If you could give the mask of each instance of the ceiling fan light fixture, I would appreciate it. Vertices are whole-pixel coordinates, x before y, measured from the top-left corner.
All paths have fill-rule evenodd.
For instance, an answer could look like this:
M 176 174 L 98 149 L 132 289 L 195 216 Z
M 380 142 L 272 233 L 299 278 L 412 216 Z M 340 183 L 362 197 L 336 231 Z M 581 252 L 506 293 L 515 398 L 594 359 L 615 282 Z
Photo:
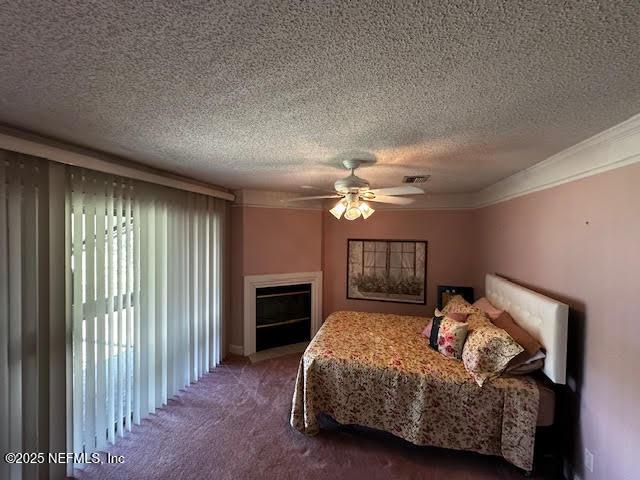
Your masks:
M 376 210 L 372 208 L 365 202 L 361 202 L 358 208 L 359 208 L 360 211 L 364 220 L 370 217 L 375 211 Z
M 350 159 L 343 162 L 344 166 L 352 171 L 348 177 L 337 180 L 334 184 L 334 191 L 330 191 L 331 194 L 308 196 L 288 199 L 287 201 L 300 201 L 334 199 L 340 199 L 329 211 L 338 221 L 342 218 L 352 221 L 358 218 L 368 219 L 375 211 L 369 204 L 369 202 L 387 203 L 399 205 L 407 205 L 413 202 L 414 198 L 405 198 L 404 195 L 412 195 L 425 194 L 423 189 L 410 185 L 406 185 L 371 189 L 368 181 L 355 175 L 355 169 L 363 163 L 372 163 L 365 160 L 355 159 Z M 412 177 L 413 181 L 418 181 L 417 177 Z M 323 188 L 318 190 L 327 190 Z
M 329 210 L 331 214 L 339 220 L 347 209 L 347 202 L 343 199 L 341 199 L 333 208 Z
M 359 218 L 362 214 L 357 204 L 355 205 L 352 203 L 346 211 L 344 215 L 345 219 L 350 220 L 350 221 Z

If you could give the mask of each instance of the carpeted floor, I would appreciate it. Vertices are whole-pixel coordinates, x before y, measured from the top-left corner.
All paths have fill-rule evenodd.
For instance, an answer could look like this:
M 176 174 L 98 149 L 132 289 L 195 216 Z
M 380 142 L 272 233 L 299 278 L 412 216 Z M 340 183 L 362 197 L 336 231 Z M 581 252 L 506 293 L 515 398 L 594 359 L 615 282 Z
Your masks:
M 252 364 L 242 357 L 231 358 L 156 414 L 145 420 L 108 452 L 124 456 L 124 464 L 92 465 L 77 477 L 84 480 L 111 479 L 177 480 L 222 479 L 238 480 L 249 479 L 431 479 L 454 480 L 523 479 L 521 472 L 500 458 L 456 451 L 414 446 L 388 434 L 347 427 L 340 427 L 327 420 L 321 433 L 315 437 L 306 437 L 288 426 L 290 404 L 300 353 Z

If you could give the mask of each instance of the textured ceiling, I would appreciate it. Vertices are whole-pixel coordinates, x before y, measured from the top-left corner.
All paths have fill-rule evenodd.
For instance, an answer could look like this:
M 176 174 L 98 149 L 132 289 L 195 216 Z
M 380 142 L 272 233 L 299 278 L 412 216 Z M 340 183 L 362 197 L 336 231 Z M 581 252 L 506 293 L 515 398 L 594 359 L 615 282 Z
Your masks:
M 120 2 L 75 0 L 2 2 L 0 17 L 0 122 L 232 188 L 296 189 L 298 185 L 328 186 L 343 173 L 334 167 L 337 159 L 361 152 L 376 156 L 378 163 L 359 172 L 376 186 L 397 184 L 404 174 L 432 173 L 427 189 L 433 192 L 475 191 L 640 112 L 640 7 L 637 1 L 547 1 L 511 0 L 491 2 L 280 2 L 138 1 Z

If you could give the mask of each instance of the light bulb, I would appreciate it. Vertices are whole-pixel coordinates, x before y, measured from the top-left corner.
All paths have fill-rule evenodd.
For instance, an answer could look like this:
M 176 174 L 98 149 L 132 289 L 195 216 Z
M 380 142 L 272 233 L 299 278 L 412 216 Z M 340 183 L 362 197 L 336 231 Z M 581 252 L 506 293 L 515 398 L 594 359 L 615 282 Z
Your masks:
M 359 208 L 356 206 L 351 206 L 346 210 L 345 215 L 344 215 L 347 220 L 354 220 L 361 216 L 361 212 Z
M 367 203 L 363 202 L 359 205 L 359 209 L 364 219 L 366 219 L 370 217 L 375 211 L 374 209 L 370 207 Z
M 333 208 L 329 210 L 332 215 L 338 219 L 340 219 L 343 213 L 346 211 L 347 207 L 347 202 L 343 199 L 336 203 L 336 204 Z

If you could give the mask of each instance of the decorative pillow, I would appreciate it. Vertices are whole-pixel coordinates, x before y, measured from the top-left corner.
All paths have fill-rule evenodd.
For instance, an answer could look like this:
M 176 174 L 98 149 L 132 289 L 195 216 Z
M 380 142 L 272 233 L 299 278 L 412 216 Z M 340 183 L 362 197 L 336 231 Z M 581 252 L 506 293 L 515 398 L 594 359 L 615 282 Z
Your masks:
M 433 318 L 429 320 L 429 321 L 425 327 L 422 332 L 422 335 L 426 337 L 426 338 L 430 338 L 433 322 Z
M 464 322 L 467 318 L 469 314 L 459 313 L 451 313 L 445 316 L 440 310 L 436 308 L 434 312 L 434 317 L 446 317 L 458 322 Z M 423 330 L 421 334 L 427 338 L 430 338 L 433 322 L 433 318 L 429 320 L 429 321 Z
M 544 359 L 540 358 L 535 360 L 527 362 L 523 364 L 512 367 L 508 367 L 505 371 L 505 374 L 516 376 L 519 375 L 527 375 L 543 368 L 544 366 Z
M 480 387 L 487 381 L 497 377 L 502 373 L 513 358 L 523 351 L 523 347 L 513 340 L 505 330 L 488 323 L 477 328 L 469 334 L 463 349 L 462 360 L 466 369 Z
M 452 297 L 442 310 L 442 314 L 449 315 L 453 313 L 471 314 L 478 313 L 482 313 L 482 310 L 469 304 L 461 295 L 456 295 Z
M 436 317 L 432 318 L 432 326 L 429 339 L 430 346 L 445 356 L 457 359 L 461 359 L 464 344 L 467 336 L 468 327 L 466 323 L 458 322 L 447 317 Z
M 493 324 L 487 316 L 482 312 L 480 313 L 475 313 L 468 316 L 467 323 L 469 327 L 469 333 L 478 328 L 484 326 L 493 326 Z
M 528 361 L 541 350 L 542 346 L 534 337 L 516 323 L 509 313 L 505 311 L 495 319 L 493 321 L 494 325 L 506 331 L 518 344 L 522 346 L 524 350 L 509 363 L 509 367 L 515 367 L 519 365 L 522 365 Z
M 525 364 L 533 362 L 542 359 L 543 361 L 545 357 L 546 359 L 546 354 L 543 349 L 540 349 L 540 350 L 525 362 L 524 361 Z
M 441 312 L 440 310 L 436 308 L 434 312 L 434 316 L 445 316 L 459 322 L 465 322 L 470 314 L 466 313 L 454 312 L 450 312 L 446 314 Z
M 480 299 L 473 303 L 473 306 L 478 308 L 482 310 L 487 316 L 493 320 L 497 319 L 504 311 L 497 308 L 490 303 L 489 300 L 484 297 L 480 298 Z

